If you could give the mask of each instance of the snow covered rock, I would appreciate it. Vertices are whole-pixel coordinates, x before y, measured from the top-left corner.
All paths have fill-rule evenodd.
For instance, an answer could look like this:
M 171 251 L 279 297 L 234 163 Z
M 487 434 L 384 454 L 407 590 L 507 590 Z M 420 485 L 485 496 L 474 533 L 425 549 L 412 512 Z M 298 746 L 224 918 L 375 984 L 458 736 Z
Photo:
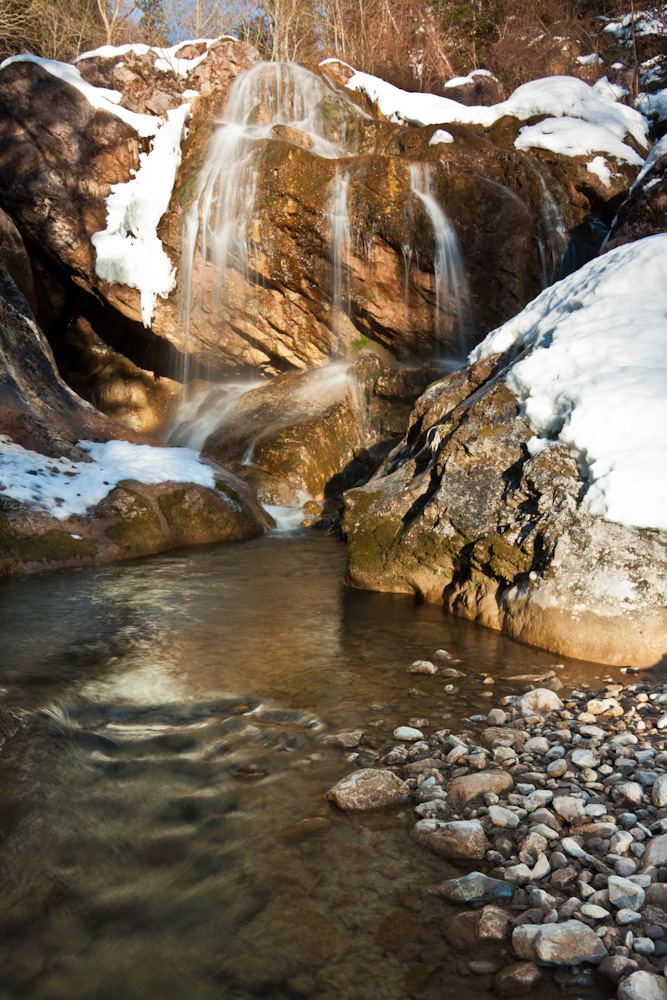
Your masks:
M 346 493 L 344 525 L 348 537 L 349 577 L 357 587 L 419 594 L 459 614 L 553 651 L 596 661 L 644 666 L 658 663 L 667 651 L 667 585 L 664 570 L 667 547 L 667 488 L 664 437 L 666 394 L 667 235 L 658 235 L 611 251 L 541 294 L 525 311 L 490 335 L 474 352 L 471 365 L 428 389 L 415 406 L 408 435 L 367 486 Z
M 644 165 L 633 185 L 627 198 L 620 207 L 606 246 L 609 251 L 618 246 L 655 234 L 667 231 L 667 134 L 655 144 Z

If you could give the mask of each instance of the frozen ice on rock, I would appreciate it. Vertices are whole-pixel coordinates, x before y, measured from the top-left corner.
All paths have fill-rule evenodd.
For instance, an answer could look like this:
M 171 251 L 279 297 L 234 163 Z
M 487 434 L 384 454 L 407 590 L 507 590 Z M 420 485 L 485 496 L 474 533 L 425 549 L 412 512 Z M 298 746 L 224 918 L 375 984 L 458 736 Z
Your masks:
M 559 441 L 574 452 L 590 485 L 583 500 L 594 515 L 635 527 L 667 529 L 667 482 L 664 476 L 664 424 L 667 405 L 664 320 L 667 303 L 667 234 L 660 233 L 616 248 L 586 264 L 576 272 L 542 292 L 525 310 L 492 333 L 470 354 L 471 362 L 514 347 L 527 352 L 506 376 L 506 383 L 519 400 L 523 418 L 541 440 L 531 444 L 532 454 Z M 651 417 L 642 424 L 641 443 L 628 441 L 625 415 L 636 407 Z M 633 351 L 627 354 L 627 330 L 633 329 Z M 634 586 L 629 580 L 624 591 L 634 594 Z M 622 587 L 617 600 L 623 601 Z

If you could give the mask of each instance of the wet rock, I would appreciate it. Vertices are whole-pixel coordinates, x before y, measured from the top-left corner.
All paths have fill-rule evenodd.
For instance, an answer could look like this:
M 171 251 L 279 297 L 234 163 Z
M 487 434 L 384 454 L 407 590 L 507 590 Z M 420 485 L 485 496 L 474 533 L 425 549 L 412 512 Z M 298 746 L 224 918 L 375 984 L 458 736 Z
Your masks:
M 418 822 L 413 829 L 412 834 L 417 842 L 450 859 L 479 859 L 483 857 L 487 846 L 487 842 L 482 825 L 478 820 L 444 822 L 436 819 L 425 819 Z
M 521 730 L 514 729 L 508 726 L 504 726 L 499 723 L 495 723 L 481 733 L 481 740 L 483 744 L 490 747 L 496 743 L 506 744 L 509 745 L 510 743 L 525 744 L 527 738 L 527 734 Z
M 327 792 L 327 797 L 340 808 L 347 811 L 363 811 L 381 808 L 403 802 L 410 797 L 410 791 L 407 785 L 390 770 L 382 770 L 362 769 L 342 779 Z
M 533 962 L 521 961 L 510 965 L 495 975 L 494 986 L 499 996 L 504 997 L 508 999 L 530 993 L 541 977 L 541 973 L 539 969 Z
M 434 674 L 437 672 L 437 668 L 432 662 L 424 660 L 415 660 L 408 668 L 408 673 L 427 674 Z
M 447 790 L 451 800 L 460 803 L 468 803 L 487 792 L 499 794 L 513 787 L 513 779 L 508 773 L 500 770 L 495 771 L 481 771 L 473 774 L 465 775 L 454 779 L 448 783 Z
M 480 940 L 491 941 L 502 941 L 509 937 L 511 918 L 509 914 L 505 911 L 496 906 L 488 905 L 483 907 L 477 926 L 476 931 L 477 936 Z
M 606 985 L 613 988 L 617 988 L 619 981 L 638 968 L 637 962 L 630 958 L 619 955 L 611 955 L 602 959 L 596 970 L 596 976 Z
M 491 878 L 479 872 L 473 872 L 468 875 L 446 881 L 439 886 L 436 892 L 449 900 L 462 903 L 477 902 L 490 902 L 503 899 L 512 899 L 512 888 L 504 881 Z
M 632 973 L 619 984 L 617 994 L 618 1000 L 667 1000 L 667 979 L 642 970 Z
M 586 925 L 576 920 L 568 920 L 562 923 L 533 926 L 528 925 L 514 929 L 512 936 L 512 945 L 517 956 L 544 965 L 569 966 L 585 961 L 596 964 L 606 956 L 607 952 L 599 937 Z
M 401 726 L 396 729 L 393 734 L 396 739 L 412 742 L 414 741 L 423 739 L 423 733 L 419 730 L 415 728 L 407 726 Z
M 360 745 L 364 734 L 362 730 L 355 730 L 337 734 L 333 734 L 324 738 L 324 742 L 335 747 L 345 749 L 354 749 Z

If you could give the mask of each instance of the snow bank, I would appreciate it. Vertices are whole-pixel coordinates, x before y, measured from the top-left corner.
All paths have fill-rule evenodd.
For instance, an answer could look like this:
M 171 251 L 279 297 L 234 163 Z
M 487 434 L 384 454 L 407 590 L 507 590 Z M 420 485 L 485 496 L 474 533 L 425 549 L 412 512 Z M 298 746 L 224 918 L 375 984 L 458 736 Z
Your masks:
M 665 88 L 653 94 L 644 93 L 639 95 L 636 101 L 636 106 L 648 117 L 654 117 L 661 122 L 667 120 L 667 88 Z
M 157 235 L 157 226 L 169 203 L 181 157 L 181 143 L 190 106 L 186 104 L 168 113 L 166 123 L 155 119 L 159 125 L 150 153 L 140 154 L 140 166 L 135 177 L 126 183 L 114 185 L 107 199 L 107 228 L 92 235 L 92 242 L 96 251 L 96 274 L 110 283 L 125 284 L 140 291 L 143 325 L 150 328 L 158 295 L 165 299 L 175 285 L 175 270 Z
M 79 55 L 73 62 L 77 63 L 92 58 L 118 59 L 131 54 L 139 57 L 151 54 L 156 56 L 154 64 L 157 69 L 163 72 L 171 72 L 183 77 L 187 76 L 207 57 L 208 51 L 215 42 L 227 39 L 237 41 L 234 36 L 223 35 L 216 38 L 187 40 L 170 47 L 157 47 L 139 43 L 135 43 L 118 46 L 105 45 Z M 205 44 L 206 49 L 202 55 L 188 59 L 180 58 L 177 54 L 187 46 Z
M 659 234 L 618 248 L 586 264 L 583 268 L 544 291 L 517 316 L 490 334 L 470 355 L 471 361 L 514 347 L 533 349 L 511 368 L 505 380 L 521 403 L 523 417 L 539 437 L 532 446 L 533 453 L 557 441 L 572 449 L 589 484 L 585 500 L 592 513 L 631 526 L 667 529 L 667 263 L 667 234 Z
M 525 120 L 534 116 L 543 116 L 569 123 L 554 127 L 531 126 L 532 132 L 524 129 L 516 142 L 517 148 L 524 149 L 531 145 L 573 155 L 587 155 L 592 152 L 603 153 L 631 163 L 642 163 L 637 153 L 622 141 L 628 133 L 641 145 L 646 147 L 648 126 L 643 116 L 636 110 L 608 99 L 613 92 L 602 94 L 575 77 L 556 76 L 528 82 L 517 88 L 507 100 L 489 107 L 479 106 L 468 107 L 448 98 L 430 94 L 409 93 L 368 74 L 356 72 L 346 86 L 364 93 L 377 104 L 382 114 L 394 121 L 427 125 L 452 123 L 471 124 L 489 127 L 505 115 Z
M 43 58 L 29 54 L 22 54 L 5 59 L 0 65 L 0 71 L 13 63 L 22 62 L 35 63 L 53 76 L 72 86 L 80 92 L 94 108 L 104 110 L 126 122 L 143 137 L 154 136 L 161 122 L 153 116 L 132 112 L 120 106 L 122 95 L 119 91 L 96 87 L 84 81 L 78 69 L 73 65 Z
M 212 468 L 201 461 L 197 453 L 189 449 L 171 447 L 161 448 L 148 445 L 137 445 L 117 440 L 100 443 L 82 441 L 77 444 L 91 457 L 92 461 L 75 463 L 65 458 L 51 458 L 24 448 L 0 435 L 0 469 L 4 488 L 3 495 L 45 511 L 63 521 L 74 514 L 83 515 L 87 509 L 97 504 L 123 480 L 131 479 L 150 484 L 165 482 L 186 482 L 211 487 L 215 485 L 215 476 Z

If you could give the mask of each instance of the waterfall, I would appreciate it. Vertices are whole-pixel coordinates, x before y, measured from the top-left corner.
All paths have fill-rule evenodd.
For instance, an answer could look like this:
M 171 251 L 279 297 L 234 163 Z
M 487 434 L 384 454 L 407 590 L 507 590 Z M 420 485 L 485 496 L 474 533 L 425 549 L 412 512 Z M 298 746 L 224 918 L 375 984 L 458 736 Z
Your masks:
M 467 336 L 464 300 L 462 293 L 466 284 L 465 275 L 455 229 L 433 194 L 433 165 L 426 163 L 415 163 L 410 165 L 411 190 L 420 200 L 431 222 L 434 232 L 434 266 L 436 303 L 435 308 L 435 327 L 437 343 L 440 344 L 444 327 L 445 311 L 454 304 L 459 353 L 464 358 L 473 345 L 467 342 Z
M 332 249 L 331 253 L 333 274 L 332 285 L 332 328 L 338 336 L 339 344 L 342 348 L 342 318 L 349 315 L 349 282 L 342 261 L 349 251 L 350 237 L 350 226 L 348 202 L 349 173 L 337 170 L 331 186 L 329 219 L 330 219 Z
M 540 192 L 540 219 L 542 234 L 537 236 L 542 268 L 542 289 L 548 287 L 557 277 L 568 247 L 568 233 L 559 207 L 541 172 L 538 172 Z
M 295 64 L 261 63 L 237 77 L 230 90 L 226 117 L 215 130 L 200 178 L 196 196 L 185 217 L 182 272 L 182 321 L 187 352 L 192 313 L 205 310 L 217 315 L 226 304 L 230 267 L 257 281 L 256 255 L 261 251 L 252 226 L 256 216 L 258 158 L 262 153 L 262 141 L 270 138 L 276 125 L 287 126 L 302 133 L 312 153 L 327 159 L 341 159 L 356 152 L 356 133 L 348 127 L 350 122 L 367 116 L 343 96 L 334 92 L 322 78 Z M 345 294 L 341 263 L 349 233 L 346 207 L 347 175 L 341 172 L 333 183 L 331 216 L 334 287 L 332 291 L 334 313 L 345 308 Z M 213 266 L 218 276 L 214 291 L 206 290 L 205 274 L 207 266 Z

